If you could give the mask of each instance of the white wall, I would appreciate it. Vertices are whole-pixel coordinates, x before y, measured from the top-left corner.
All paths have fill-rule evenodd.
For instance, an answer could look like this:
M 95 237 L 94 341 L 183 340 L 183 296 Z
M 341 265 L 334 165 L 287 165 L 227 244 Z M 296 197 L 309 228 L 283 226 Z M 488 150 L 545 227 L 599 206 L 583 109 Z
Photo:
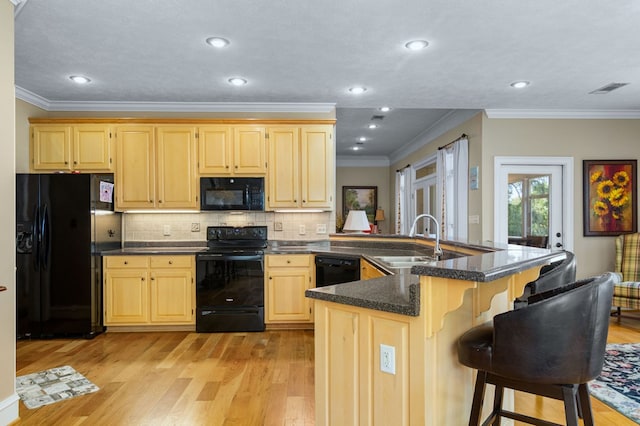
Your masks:
M 0 0 L 0 76 L 0 150 L 3 154 L 0 158 L 0 200 L 0 224 L 3 230 L 0 242 L 0 286 L 8 287 L 8 291 L 0 292 L 0 425 L 8 424 L 18 419 L 18 401 L 15 391 L 16 363 L 15 350 L 16 346 L 15 301 L 15 246 L 14 242 L 15 228 L 15 99 L 14 76 L 14 29 L 13 4 L 6 0 Z

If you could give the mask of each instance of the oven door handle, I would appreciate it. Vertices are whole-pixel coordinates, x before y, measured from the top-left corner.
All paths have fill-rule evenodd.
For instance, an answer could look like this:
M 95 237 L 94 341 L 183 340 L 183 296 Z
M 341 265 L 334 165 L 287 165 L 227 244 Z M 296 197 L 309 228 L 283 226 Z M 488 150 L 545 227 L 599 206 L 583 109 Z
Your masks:
M 253 254 L 249 255 L 243 254 L 237 253 L 239 254 L 198 254 L 197 257 L 198 260 L 223 260 L 228 261 L 263 261 L 263 254 Z

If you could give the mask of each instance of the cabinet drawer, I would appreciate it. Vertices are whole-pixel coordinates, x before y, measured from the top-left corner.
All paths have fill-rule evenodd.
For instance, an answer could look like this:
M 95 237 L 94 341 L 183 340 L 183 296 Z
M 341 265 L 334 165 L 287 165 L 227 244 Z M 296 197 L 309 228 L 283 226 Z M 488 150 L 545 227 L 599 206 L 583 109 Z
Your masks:
M 136 256 L 133 255 L 129 256 L 105 256 L 106 268 L 147 268 L 148 264 L 149 256 Z
M 310 264 L 311 255 L 268 255 L 267 258 L 267 267 L 308 267 Z
M 185 255 L 163 255 L 159 256 L 151 256 L 150 261 L 151 269 L 158 268 L 189 268 L 192 266 L 192 262 L 193 256 Z

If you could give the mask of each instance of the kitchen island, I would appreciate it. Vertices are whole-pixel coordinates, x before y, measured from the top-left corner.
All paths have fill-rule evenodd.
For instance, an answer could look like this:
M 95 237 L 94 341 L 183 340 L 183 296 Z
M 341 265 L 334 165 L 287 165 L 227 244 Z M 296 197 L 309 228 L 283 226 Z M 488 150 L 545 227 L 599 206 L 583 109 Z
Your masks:
M 314 300 L 315 322 L 315 349 L 316 425 L 348 424 L 353 425 L 458 425 L 467 423 L 472 400 L 474 371 L 457 363 L 456 339 L 468 329 L 512 308 L 512 300 L 521 294 L 525 284 L 537 277 L 541 267 L 562 257 L 563 253 L 520 246 L 496 246 L 480 247 L 456 243 L 448 246 L 445 241 L 444 248 L 462 253 L 467 256 L 402 269 L 392 276 L 308 290 L 306 295 Z M 504 408 L 513 406 L 513 394 L 505 393 Z M 375 237 L 368 240 L 373 243 L 384 238 Z M 355 239 L 359 245 L 367 241 Z

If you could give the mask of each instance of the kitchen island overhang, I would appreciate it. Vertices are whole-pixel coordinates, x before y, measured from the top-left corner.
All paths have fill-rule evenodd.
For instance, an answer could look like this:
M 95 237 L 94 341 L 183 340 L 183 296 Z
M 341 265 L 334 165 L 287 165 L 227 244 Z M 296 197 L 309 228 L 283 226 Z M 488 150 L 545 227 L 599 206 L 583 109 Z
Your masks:
M 525 285 L 537 277 L 542 266 L 561 259 L 565 253 L 519 246 L 497 247 L 491 243 L 485 252 L 423 266 L 416 266 L 392 276 L 308 290 L 307 296 L 314 299 L 315 322 L 316 400 L 316 421 L 317 425 L 344 424 L 395 424 L 420 425 L 464 424 L 468 421 L 473 391 L 474 372 L 458 363 L 456 349 L 457 338 L 468 329 L 490 320 L 496 315 L 511 309 L 513 299 L 521 294 Z M 381 345 L 393 348 L 394 375 L 381 370 Z M 513 405 L 513 393 L 505 393 L 505 407 Z M 467 246 L 467 253 L 473 253 L 473 247 Z M 493 402 L 487 397 L 486 406 Z

